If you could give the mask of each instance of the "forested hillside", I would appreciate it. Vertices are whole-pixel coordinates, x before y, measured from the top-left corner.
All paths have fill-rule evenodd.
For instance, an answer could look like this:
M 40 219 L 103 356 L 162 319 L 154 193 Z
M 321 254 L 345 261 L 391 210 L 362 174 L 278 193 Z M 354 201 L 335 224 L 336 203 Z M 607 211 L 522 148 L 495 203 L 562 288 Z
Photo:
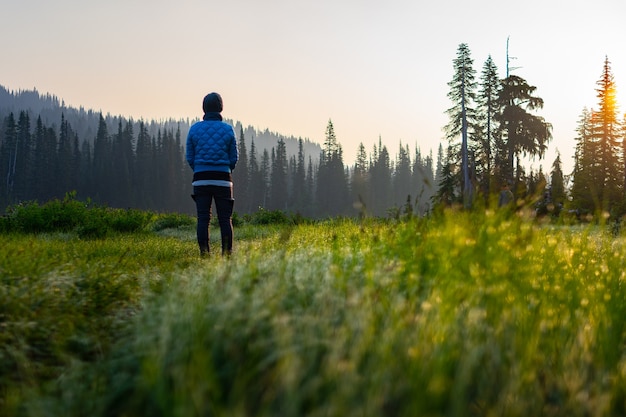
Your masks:
M 139 120 L 68 106 L 60 99 L 49 94 L 43 95 L 35 90 L 13 92 L 0 87 L 0 210 L 25 201 L 45 202 L 75 191 L 80 199 L 90 199 L 96 203 L 113 207 L 127 207 L 170 212 L 193 213 L 194 206 L 191 199 L 190 170 L 184 160 L 184 147 L 188 128 L 198 119 L 149 121 Z M 238 121 L 226 120 L 234 127 L 238 137 L 240 160 L 234 172 L 236 211 L 241 214 L 254 212 L 261 208 L 302 214 L 309 217 L 397 213 L 401 210 L 422 213 L 430 208 L 430 200 L 436 188 L 432 155 L 422 156 L 417 146 L 412 153 L 407 145 L 400 144 L 396 160 L 392 159 L 387 148 L 380 142 L 369 155 L 361 144 L 354 166 L 345 166 L 342 148 L 334 133 L 332 122 L 328 123 L 323 147 L 309 140 L 258 129 Z

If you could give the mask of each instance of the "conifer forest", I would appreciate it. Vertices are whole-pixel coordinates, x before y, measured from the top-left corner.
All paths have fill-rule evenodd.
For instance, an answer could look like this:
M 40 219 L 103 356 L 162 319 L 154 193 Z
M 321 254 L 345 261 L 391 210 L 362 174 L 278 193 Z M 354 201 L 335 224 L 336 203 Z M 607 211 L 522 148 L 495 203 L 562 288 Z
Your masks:
M 528 170 L 525 160 L 543 157 L 552 137 L 552 125 L 539 114 L 544 100 L 536 95 L 536 87 L 519 75 L 508 73 L 503 79 L 490 56 L 477 74 L 468 44 L 460 44 L 453 63 L 454 77 L 448 84 L 451 107 L 445 111 L 449 119 L 436 155 L 422 152 L 418 143 L 411 145 L 400 142 L 396 149 L 390 149 L 379 140 L 370 150 L 360 143 L 354 164 L 346 164 L 340 138 L 336 137 L 332 120 L 326 126 L 323 144 L 248 127 L 237 121 L 230 121 L 238 135 L 239 161 L 233 173 L 236 213 L 254 213 L 260 209 L 281 211 L 313 218 L 336 216 L 374 216 L 423 215 L 440 206 L 490 204 L 504 186 L 509 186 L 518 202 L 534 205 L 539 213 L 557 216 L 564 210 L 577 216 L 605 213 L 617 218 L 626 213 L 626 114 L 620 115 L 615 97 L 615 84 L 608 56 L 600 69 L 596 86 L 598 101 L 596 109 L 582 109 L 577 130 L 574 169 L 564 173 L 560 155 L 551 163 L 549 172 Z M 137 121 L 128 118 L 68 107 L 54 95 L 41 95 L 36 91 L 12 91 L 0 86 L 0 206 L 1 210 L 23 202 L 62 199 L 68 192 L 105 206 L 193 214 L 191 171 L 184 160 L 184 148 L 187 131 L 194 120 Z
M 190 197 L 192 173 L 184 158 L 184 147 L 187 132 L 193 121 L 139 121 L 66 107 L 54 96 L 41 96 L 35 91 L 10 92 L 4 89 L 0 106 L 1 127 L 0 170 L 4 175 L 0 186 L 0 207 L 7 207 L 27 201 L 44 202 L 53 199 L 62 199 L 66 193 L 75 192 L 79 199 L 88 199 L 97 204 L 118 208 L 134 208 L 164 212 L 194 213 L 195 207 Z M 229 120 L 238 135 L 239 161 L 233 173 L 236 212 L 240 214 L 253 213 L 260 209 L 275 210 L 315 218 L 358 215 L 366 212 L 381 216 L 410 204 L 414 210 L 428 210 L 434 184 L 432 155 L 422 156 L 417 148 L 412 155 L 408 146 L 400 146 L 397 161 L 393 162 L 387 148 L 379 143 L 369 156 L 362 146 L 355 167 L 344 166 L 342 147 L 335 136 L 333 125 L 329 119 L 324 147 L 301 138 L 287 137 L 267 131 L 261 132 Z M 31 100 L 21 110 L 3 103 L 25 102 L 27 98 Z

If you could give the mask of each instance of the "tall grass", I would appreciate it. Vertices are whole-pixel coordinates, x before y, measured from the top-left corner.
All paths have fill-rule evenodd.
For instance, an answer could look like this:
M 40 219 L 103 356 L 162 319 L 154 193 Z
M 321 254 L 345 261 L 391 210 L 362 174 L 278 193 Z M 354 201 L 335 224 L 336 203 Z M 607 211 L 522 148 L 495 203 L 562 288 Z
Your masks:
M 136 281 L 128 293 L 112 297 L 136 303 L 124 326 L 105 329 L 116 336 L 102 355 L 66 364 L 62 374 L 48 384 L 15 394 L 11 406 L 16 415 L 123 416 L 277 416 L 384 416 L 530 416 L 601 416 L 626 414 L 626 363 L 624 356 L 626 297 L 623 282 L 626 250 L 622 238 L 591 228 L 541 226 L 529 220 L 490 212 L 474 214 L 450 212 L 434 218 L 398 222 L 337 220 L 319 224 L 286 225 L 273 229 L 247 226 L 236 231 L 237 247 L 231 259 L 190 260 L 196 249 L 192 239 L 164 238 L 163 246 L 180 246 L 185 262 L 173 262 L 170 250 L 162 249 L 167 279 L 158 279 L 149 267 L 139 267 L 152 252 L 136 250 L 137 265 L 120 253 L 108 258 L 104 247 L 91 259 L 107 268 L 70 261 L 39 266 L 40 270 L 63 270 L 62 265 L 72 265 L 66 276 L 70 283 L 99 270 L 103 287 L 114 286 L 117 278 Z M 70 299 L 84 303 L 85 294 L 75 292 Z M 89 250 L 76 248 L 76 259 Z M 87 326 L 99 325 L 94 316 Z M 141 248 L 141 238 L 131 243 Z

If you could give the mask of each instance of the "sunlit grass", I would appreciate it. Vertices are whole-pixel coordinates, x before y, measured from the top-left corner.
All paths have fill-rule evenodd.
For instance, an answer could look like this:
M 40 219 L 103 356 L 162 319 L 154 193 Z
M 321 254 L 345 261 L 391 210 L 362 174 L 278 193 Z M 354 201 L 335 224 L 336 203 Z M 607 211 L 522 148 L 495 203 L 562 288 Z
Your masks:
M 4 249 L 0 251 L 4 293 L 0 325 L 19 326 L 0 345 L 3 363 L 17 351 L 23 355 L 9 371 L 19 378 L 4 386 L 7 415 L 110 415 L 153 415 L 176 416 L 209 415 L 441 416 L 622 415 L 626 412 L 626 361 L 624 357 L 626 298 L 624 286 L 626 251 L 623 240 L 597 227 L 543 227 L 530 220 L 491 212 L 476 214 L 450 212 L 440 217 L 406 222 L 337 220 L 313 224 L 237 228 L 234 256 L 199 259 L 192 228 L 165 229 L 158 234 L 140 233 L 83 243 L 69 235 L 3 237 Z M 39 357 L 43 375 L 28 369 L 32 346 L 37 346 L 39 336 L 56 348 L 55 363 Z M 42 305 L 48 316 L 63 317 L 68 323 L 60 334 L 45 333 L 52 320 L 33 315 Z M 26 263 L 26 253 L 35 249 L 40 258 Z

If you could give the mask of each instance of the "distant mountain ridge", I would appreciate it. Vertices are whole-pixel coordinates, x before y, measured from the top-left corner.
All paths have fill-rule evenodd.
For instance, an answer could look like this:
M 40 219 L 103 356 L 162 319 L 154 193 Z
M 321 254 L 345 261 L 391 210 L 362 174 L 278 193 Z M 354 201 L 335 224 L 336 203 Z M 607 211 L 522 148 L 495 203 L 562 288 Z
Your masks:
M 45 125 L 57 128 L 60 124 L 62 115 L 69 123 L 81 141 L 94 142 L 101 112 L 78 107 L 67 106 L 63 100 L 49 93 L 43 94 L 39 93 L 37 89 L 12 91 L 0 84 L 0 133 L 3 129 L 1 123 L 12 111 L 16 119 L 21 111 L 27 111 L 29 115 L 33 126 L 39 116 Z M 252 140 L 254 140 L 258 160 L 266 148 L 270 153 L 280 138 L 284 140 L 288 157 L 297 156 L 299 137 L 281 135 L 268 129 L 260 130 L 251 126 L 245 126 L 243 122 L 226 119 L 225 121 L 233 126 L 238 138 L 243 129 L 246 146 L 249 154 Z M 171 131 L 176 132 L 179 128 L 183 145 L 189 128 L 199 118 L 174 120 L 173 118 L 165 120 L 142 120 L 152 136 L 156 136 L 159 131 Z M 120 120 L 123 126 L 132 121 L 134 132 L 138 132 L 138 126 L 141 121 L 120 115 L 114 116 L 109 113 L 103 115 L 109 132 L 117 132 Z M 314 161 L 318 161 L 322 146 L 303 137 L 303 150 L 308 161 L 309 156 Z

